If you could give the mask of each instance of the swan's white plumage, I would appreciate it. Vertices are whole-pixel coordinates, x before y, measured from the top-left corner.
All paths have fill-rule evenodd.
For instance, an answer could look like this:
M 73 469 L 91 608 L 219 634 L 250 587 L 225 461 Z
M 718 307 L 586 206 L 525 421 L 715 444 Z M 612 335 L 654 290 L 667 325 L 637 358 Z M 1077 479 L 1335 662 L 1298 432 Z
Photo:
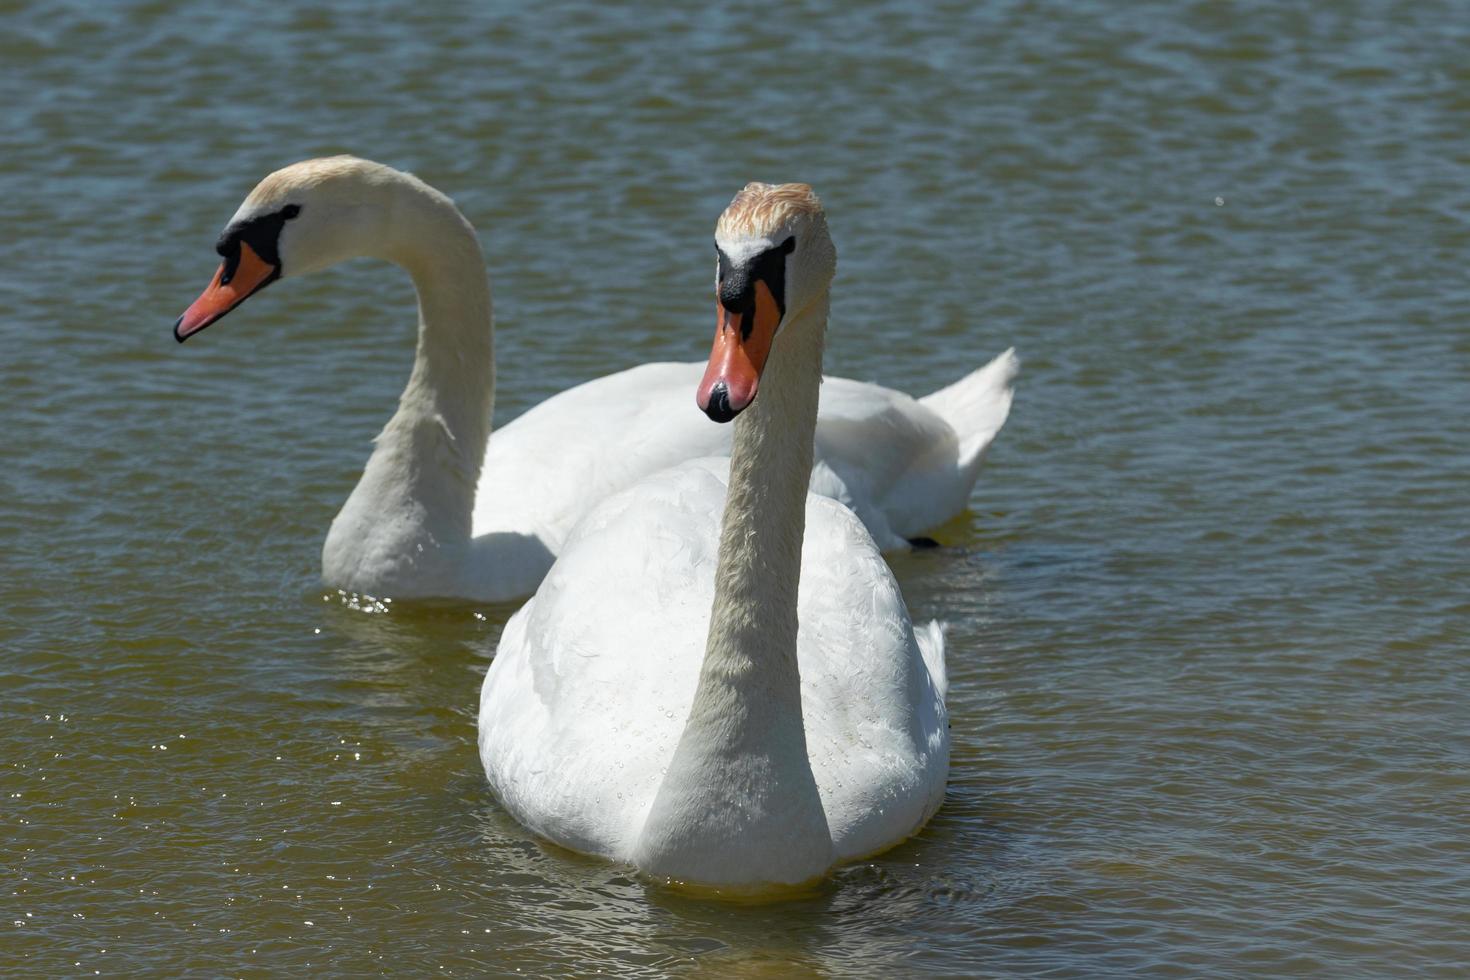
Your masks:
M 698 460 L 650 477 L 595 508 L 578 527 L 539 591 L 508 623 L 481 691 L 479 748 L 491 785 L 508 810 L 532 831 L 576 850 L 631 862 L 645 820 L 690 713 L 709 627 L 728 459 Z M 865 529 L 844 506 L 814 495 L 807 498 L 799 600 L 798 658 L 808 751 L 838 861 L 864 856 L 918 831 L 942 800 L 949 744 L 943 693 L 943 639 L 937 623 L 915 632 L 896 583 Z
M 322 551 L 322 580 L 334 588 L 402 598 L 458 598 L 502 602 L 532 593 L 576 523 L 598 500 L 680 460 L 729 453 L 730 429 L 705 420 L 691 405 L 702 364 L 649 364 L 568 389 L 490 433 L 495 378 L 491 302 L 482 254 L 474 230 L 449 198 L 413 176 L 369 161 L 343 156 L 300 162 L 264 178 L 229 223 L 232 229 L 292 206 L 300 213 L 279 226 L 280 277 L 288 280 L 364 254 L 396 263 L 411 273 L 419 298 L 418 346 L 410 381 L 354 488 L 329 530 Z M 986 368 L 921 401 L 879 386 L 831 378 L 824 386 L 811 489 L 850 505 L 886 550 L 963 510 L 976 476 L 973 464 L 1005 419 L 1016 358 L 1008 351 Z
M 533 589 L 574 526 L 592 504 L 646 476 L 686 459 L 729 454 L 732 428 L 714 424 L 692 408 L 692 393 L 705 365 L 655 362 L 591 381 L 553 396 L 491 435 L 475 501 L 473 534 L 514 533 L 532 534 L 545 545 L 545 568 L 528 569 L 526 591 Z M 1010 349 L 953 386 L 969 396 L 962 413 L 945 414 L 923 401 L 887 387 L 840 378 L 825 377 L 821 390 L 811 491 L 846 503 L 862 520 L 883 550 L 905 547 L 907 540 L 963 511 L 977 476 L 979 458 L 998 433 L 1009 411 L 1019 361 Z
M 745 889 L 808 882 L 840 862 L 880 851 L 915 833 L 943 801 L 949 750 L 943 634 L 937 623 L 915 631 L 895 580 L 868 528 L 840 499 L 866 499 L 876 507 L 905 480 L 916 480 L 915 447 L 932 446 L 932 470 L 959 469 L 959 435 L 939 414 L 904 396 L 854 382 L 822 382 L 821 365 L 835 255 L 816 196 L 804 185 L 749 185 L 728 208 L 716 234 L 730 295 L 703 378 L 668 365 L 667 379 L 697 387 L 711 417 L 736 418 L 728 458 L 690 461 L 645 478 L 593 508 L 571 531 L 536 595 L 509 621 L 481 689 L 479 749 L 491 786 L 507 809 L 528 828 L 567 847 L 631 863 L 646 872 L 704 886 Z M 748 304 L 736 290 L 770 290 L 772 256 L 788 256 L 781 268 L 785 306 Z M 981 382 L 1002 387 L 991 416 L 1005 417 L 1013 368 L 1008 351 Z M 827 457 L 816 461 L 819 396 L 826 411 Z M 860 452 L 869 466 L 849 468 L 843 454 Z M 732 378 L 743 403 L 731 411 Z M 832 498 L 809 492 L 819 481 Z M 750 315 L 749 330 L 732 320 Z

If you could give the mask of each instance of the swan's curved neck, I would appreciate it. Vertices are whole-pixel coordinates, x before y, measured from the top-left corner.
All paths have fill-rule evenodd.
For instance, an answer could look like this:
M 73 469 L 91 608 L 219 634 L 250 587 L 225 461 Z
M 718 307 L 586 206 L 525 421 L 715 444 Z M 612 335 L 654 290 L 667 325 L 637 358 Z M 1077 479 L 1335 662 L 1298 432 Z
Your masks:
M 813 457 L 826 312 L 824 302 L 818 310 L 807 310 L 801 318 L 818 318 L 820 322 L 788 322 L 765 371 L 758 399 L 735 421 L 727 501 L 722 519 L 716 590 L 702 680 L 730 674 L 743 677 L 743 665 L 753 665 L 761 683 L 764 705 L 789 707 L 799 718 L 800 706 L 796 656 L 797 598 L 807 493 Z
M 376 446 L 356 487 L 334 521 L 323 550 L 323 575 L 329 585 L 377 594 L 422 597 L 449 594 L 471 537 L 474 496 L 490 430 L 494 390 L 494 362 L 491 300 L 483 256 L 475 232 L 449 199 L 420 184 L 405 181 L 395 192 L 386 240 L 373 250 L 409 270 L 418 293 L 419 321 L 415 364 L 397 410 L 375 441 Z
M 754 403 L 736 420 L 711 619 L 706 651 L 690 716 L 640 840 L 640 865 L 660 873 L 708 881 L 799 882 L 824 872 L 831 860 L 830 834 L 808 757 L 797 658 L 797 604 L 807 491 L 812 463 L 827 307 L 825 296 L 782 328 Z

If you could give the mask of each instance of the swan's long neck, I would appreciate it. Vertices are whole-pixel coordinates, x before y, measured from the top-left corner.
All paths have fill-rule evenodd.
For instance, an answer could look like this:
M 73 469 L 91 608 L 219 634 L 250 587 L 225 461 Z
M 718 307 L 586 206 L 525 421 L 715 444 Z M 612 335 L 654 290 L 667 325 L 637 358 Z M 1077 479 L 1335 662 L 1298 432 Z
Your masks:
M 797 658 L 797 605 L 807 492 L 813 456 L 827 301 L 825 297 L 783 326 L 754 403 L 736 420 L 709 635 L 690 717 L 640 839 L 640 865 L 658 873 L 709 881 L 798 883 L 824 872 L 831 860 L 830 834 L 808 757 Z
M 491 300 L 483 256 L 473 229 L 448 199 L 420 184 L 404 182 L 391 206 L 390 239 L 376 250 L 409 270 L 418 293 L 419 321 L 415 363 L 397 410 L 381 432 L 360 480 L 333 524 L 323 550 L 323 576 L 329 585 L 382 595 L 429 596 L 450 594 L 470 541 L 474 498 L 490 428 L 495 386 Z
M 756 401 L 735 422 L 728 491 L 722 522 L 715 597 L 696 713 L 732 680 L 754 682 L 754 688 L 740 690 L 763 710 L 778 712 L 784 718 L 801 719 L 796 655 L 797 601 L 806 500 L 812 462 L 820 377 L 823 333 L 818 324 L 791 322 L 773 354 Z

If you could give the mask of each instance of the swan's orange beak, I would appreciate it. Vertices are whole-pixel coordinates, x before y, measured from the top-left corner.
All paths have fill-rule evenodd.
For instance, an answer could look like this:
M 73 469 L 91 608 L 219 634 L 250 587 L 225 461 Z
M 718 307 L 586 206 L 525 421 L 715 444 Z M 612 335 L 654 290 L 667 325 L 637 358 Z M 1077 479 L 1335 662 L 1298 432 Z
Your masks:
M 717 330 L 708 366 L 696 393 L 697 406 L 716 422 L 728 422 L 752 403 L 756 396 L 760 377 L 782 317 L 781 310 L 765 281 L 757 280 L 754 284 L 754 303 L 743 312 L 732 312 L 721 304 L 717 305 Z
M 181 342 L 223 317 L 251 295 L 263 288 L 279 276 L 279 268 L 261 259 L 248 243 L 241 241 L 238 262 L 223 261 L 209 286 L 175 323 L 174 332 L 176 339 Z

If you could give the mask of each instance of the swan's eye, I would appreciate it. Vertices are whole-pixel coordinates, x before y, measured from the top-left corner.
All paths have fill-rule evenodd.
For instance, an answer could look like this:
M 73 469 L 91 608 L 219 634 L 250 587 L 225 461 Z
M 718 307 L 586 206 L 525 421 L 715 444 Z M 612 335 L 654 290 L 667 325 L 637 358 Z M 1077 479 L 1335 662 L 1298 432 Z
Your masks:
M 781 253 L 784 255 L 789 255 L 794 252 L 796 245 L 794 236 L 790 236 L 784 241 L 780 247 Z
M 299 205 L 293 204 L 288 204 L 282 209 L 281 214 L 285 220 L 290 220 L 296 218 L 300 213 L 301 209 Z

